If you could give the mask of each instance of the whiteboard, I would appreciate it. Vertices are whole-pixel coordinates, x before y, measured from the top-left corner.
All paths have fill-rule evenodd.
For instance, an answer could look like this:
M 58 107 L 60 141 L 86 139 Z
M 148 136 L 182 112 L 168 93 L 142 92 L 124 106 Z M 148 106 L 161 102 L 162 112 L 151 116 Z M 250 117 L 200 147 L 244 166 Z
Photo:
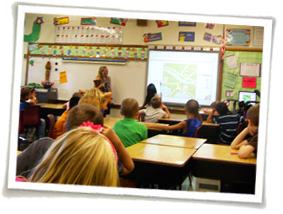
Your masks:
M 107 66 L 112 82 L 113 104 L 121 104 L 122 100 L 129 97 L 135 98 L 141 106 L 145 98 L 146 90 L 147 61 L 129 61 L 124 65 L 111 65 L 87 63 L 71 63 L 62 62 L 62 58 L 50 57 L 43 57 L 33 56 L 28 60 L 34 62 L 33 64 L 28 66 L 28 72 L 27 83 L 40 83 L 45 80 L 45 65 L 49 60 L 51 63 L 50 81 L 55 83 L 52 88 L 58 88 L 58 100 L 69 100 L 73 93 L 78 91 L 79 88 L 89 89 L 93 88 L 93 80 L 97 77 L 99 66 Z M 66 70 L 67 78 L 67 83 L 59 83 L 60 72 L 62 72 Z

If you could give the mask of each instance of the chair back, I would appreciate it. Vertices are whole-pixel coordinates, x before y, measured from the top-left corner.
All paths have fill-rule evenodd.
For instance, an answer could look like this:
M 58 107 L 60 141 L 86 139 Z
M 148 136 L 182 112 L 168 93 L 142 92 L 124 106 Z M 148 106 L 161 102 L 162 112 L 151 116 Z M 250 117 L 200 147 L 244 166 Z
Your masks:
M 55 124 L 55 116 L 52 114 L 48 114 L 47 116 L 49 123 L 48 137 L 52 138 L 53 129 Z
M 145 120 L 145 112 L 140 112 L 139 115 L 138 119 L 140 120 L 138 121 L 144 122 Z
M 28 106 L 24 109 L 23 116 L 23 123 L 24 127 L 39 126 L 41 122 L 40 119 L 40 106 L 36 105 L 31 105 L 33 106 Z
M 19 115 L 19 134 L 23 133 L 24 132 L 24 128 L 23 119 L 24 110 L 20 110 Z
M 200 135 L 200 131 L 199 130 L 201 129 L 202 125 L 198 127 L 195 132 L 194 137 L 196 138 Z
M 243 130 L 248 126 L 248 122 L 247 121 L 243 121 L 245 122 L 239 123 L 237 130 L 237 135 L 243 131 L 241 130 Z

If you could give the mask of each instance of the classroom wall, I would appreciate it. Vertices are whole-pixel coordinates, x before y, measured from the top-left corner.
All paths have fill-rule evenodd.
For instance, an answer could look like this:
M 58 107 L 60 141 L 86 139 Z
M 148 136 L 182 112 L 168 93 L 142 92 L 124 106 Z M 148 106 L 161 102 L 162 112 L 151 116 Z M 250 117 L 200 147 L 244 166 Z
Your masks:
M 158 27 L 155 20 L 148 20 L 147 26 L 137 26 L 137 19 L 129 19 L 124 29 L 123 45 L 161 45 L 184 46 L 197 46 L 218 47 L 220 46 L 212 42 L 205 41 L 203 38 L 205 31 L 213 35 L 223 35 L 223 29 L 229 28 L 242 29 L 251 29 L 251 40 L 253 37 L 253 26 L 241 26 L 217 24 L 216 23 L 214 29 L 209 29 L 205 28 L 206 23 L 197 23 L 196 27 L 179 27 L 177 22 L 169 21 L 169 25 L 164 27 Z M 146 79 L 146 62 L 135 63 L 131 62 L 124 70 L 139 68 L 141 69 L 136 79 L 133 72 L 130 76 L 126 74 L 120 75 L 114 68 L 109 69 L 109 74 L 113 80 L 113 95 L 116 99 L 115 103 L 120 103 L 123 98 L 123 94 L 128 93 L 128 91 L 133 89 L 133 87 L 127 88 L 127 82 L 131 81 L 137 91 L 135 95 L 139 103 L 142 103 L 145 95 Z M 52 43 L 54 42 L 55 28 L 53 24 L 53 17 L 63 17 L 68 16 L 70 23 L 64 26 L 79 26 L 82 16 L 56 15 L 36 14 L 26 14 L 24 34 L 27 35 L 31 33 L 33 23 L 37 17 L 43 17 L 43 24 L 42 24 L 40 36 L 37 42 Z M 178 42 L 178 31 L 190 31 L 195 32 L 195 42 Z M 162 32 L 162 40 L 153 42 L 144 43 L 142 35 L 146 33 L 157 33 Z M 97 26 L 118 26 L 110 23 L 110 18 L 105 18 L 97 17 Z M 23 58 L 22 85 L 25 83 L 26 65 L 26 60 Z M 68 99 L 70 94 L 64 94 L 58 99 Z M 24 51 L 23 55 L 27 53 L 27 43 L 24 41 Z M 92 83 L 90 82 L 83 85 L 83 83 L 80 85 L 87 86 L 83 88 L 91 87 Z M 97 68 L 95 68 L 93 75 L 89 78 L 93 79 L 97 72 Z M 250 48 L 254 48 L 253 43 L 251 43 Z M 67 88 L 63 90 L 69 90 Z

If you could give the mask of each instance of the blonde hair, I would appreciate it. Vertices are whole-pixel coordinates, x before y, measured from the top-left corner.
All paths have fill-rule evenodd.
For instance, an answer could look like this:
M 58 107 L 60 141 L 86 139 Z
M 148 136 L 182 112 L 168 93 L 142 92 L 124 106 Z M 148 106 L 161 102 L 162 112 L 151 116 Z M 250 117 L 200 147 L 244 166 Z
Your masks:
M 99 66 L 98 74 L 97 78 L 98 76 L 100 80 L 101 79 L 103 82 L 104 80 L 103 81 L 104 75 L 104 69 L 107 67 L 105 66 L 101 66 L 100 68 Z
M 80 127 L 67 132 L 55 141 L 43 157 L 43 160 L 36 166 L 28 180 L 32 182 L 47 183 L 70 184 L 85 185 L 89 185 L 110 186 L 115 187 L 119 185 L 119 179 L 117 167 L 114 155 L 110 145 L 107 139 L 96 131 L 88 127 Z
M 98 105 L 97 107 L 100 109 L 101 109 L 103 105 L 104 95 L 102 91 L 100 89 L 96 88 L 93 88 L 89 90 L 86 90 L 86 92 L 84 96 L 93 96 L 97 99 Z
M 78 103 L 79 104 L 84 104 L 82 103 L 90 104 L 94 106 L 99 108 L 100 107 L 99 104 L 98 100 L 95 96 L 85 95 L 87 96 L 83 96 L 82 99 L 81 97 Z

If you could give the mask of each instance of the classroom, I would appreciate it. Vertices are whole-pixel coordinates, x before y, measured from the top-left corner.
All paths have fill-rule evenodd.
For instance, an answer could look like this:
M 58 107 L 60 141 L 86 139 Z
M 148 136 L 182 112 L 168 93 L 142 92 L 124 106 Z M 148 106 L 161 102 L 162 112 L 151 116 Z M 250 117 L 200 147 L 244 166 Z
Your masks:
M 93 88 L 100 68 L 106 65 L 111 82 L 111 103 L 108 107 L 110 111 L 103 118 L 104 124 L 116 130 L 115 124 L 122 121 L 121 109 L 123 101 L 128 98 L 134 98 L 139 108 L 144 104 L 148 85 L 154 83 L 157 93 L 170 114 L 170 118 L 161 118 L 155 123 L 147 123 L 138 112 L 138 122 L 147 128 L 147 138 L 133 145 L 123 148 L 133 161 L 135 167 L 125 175 L 120 175 L 121 186 L 128 188 L 168 190 L 193 192 L 232 193 L 253 195 L 258 194 L 258 174 L 257 155 L 252 152 L 246 159 L 238 156 L 240 150 L 231 147 L 230 143 L 225 145 L 217 140 L 223 128 L 217 121 L 218 115 L 213 114 L 211 105 L 215 100 L 225 104 L 231 113 L 245 119 L 237 124 L 237 132 L 233 140 L 247 129 L 249 125 L 247 117 L 248 108 L 257 107 L 261 100 L 267 100 L 261 94 L 263 83 L 260 79 L 265 75 L 262 71 L 263 65 L 263 39 L 266 32 L 264 26 L 228 24 L 201 22 L 191 22 L 174 18 L 158 20 L 152 17 L 130 18 L 129 13 L 109 15 L 98 10 L 92 15 L 78 15 L 81 13 L 60 13 L 49 8 L 48 12 L 34 13 L 36 12 L 25 13 L 24 20 L 20 87 L 35 87 L 39 117 L 45 121 L 45 137 L 52 137 L 52 132 L 56 122 L 66 110 L 65 105 L 80 88 L 87 91 Z M 201 123 L 191 137 L 180 136 L 174 131 L 166 131 L 164 127 L 178 124 L 187 119 L 188 114 L 186 104 L 189 99 L 197 100 L 198 104 L 197 110 Z M 18 154 L 20 155 L 32 144 L 19 138 L 18 145 Z M 35 113 L 33 108 L 28 118 Z

